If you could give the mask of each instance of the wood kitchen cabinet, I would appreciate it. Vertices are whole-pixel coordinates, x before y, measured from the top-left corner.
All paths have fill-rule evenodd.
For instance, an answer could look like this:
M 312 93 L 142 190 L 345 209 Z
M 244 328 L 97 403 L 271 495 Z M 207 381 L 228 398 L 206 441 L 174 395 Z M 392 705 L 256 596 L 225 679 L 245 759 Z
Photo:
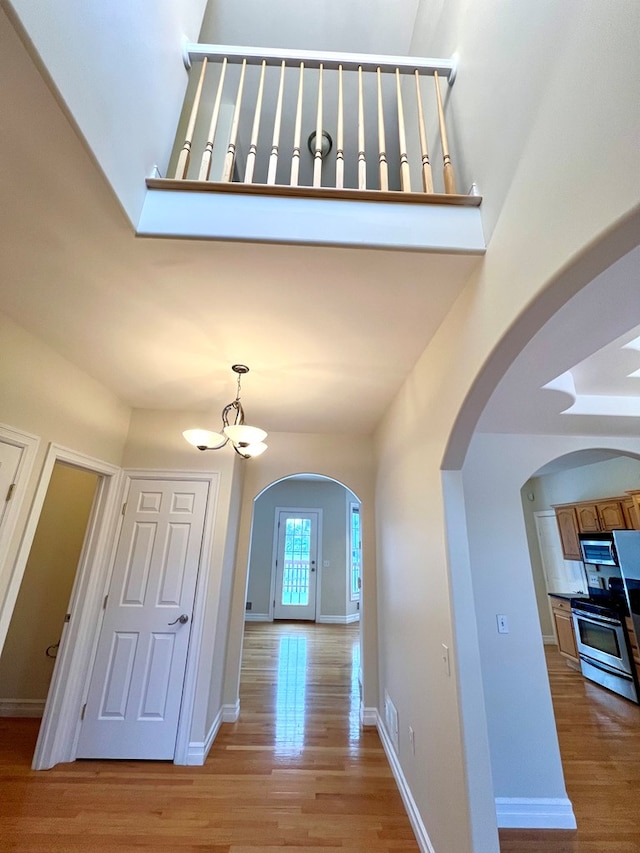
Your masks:
M 577 534 L 622 529 L 640 529 L 640 492 L 623 497 L 618 497 L 554 506 L 561 540 L 564 558 L 568 560 L 580 560 L 581 556 Z
M 623 502 L 623 509 L 628 529 L 640 529 L 640 492 L 629 492 Z
M 563 554 L 564 558 L 568 560 L 580 560 L 581 556 L 578 538 L 578 521 L 575 506 L 559 506 L 554 508 L 558 525 Z
M 572 619 L 570 602 L 565 599 L 557 598 L 551 595 L 551 601 L 553 621 L 560 654 L 573 663 L 579 666 L 579 660 Z
M 625 620 L 634 663 L 639 682 L 640 680 L 640 652 L 637 637 L 634 630 L 634 626 L 631 617 L 626 617 Z

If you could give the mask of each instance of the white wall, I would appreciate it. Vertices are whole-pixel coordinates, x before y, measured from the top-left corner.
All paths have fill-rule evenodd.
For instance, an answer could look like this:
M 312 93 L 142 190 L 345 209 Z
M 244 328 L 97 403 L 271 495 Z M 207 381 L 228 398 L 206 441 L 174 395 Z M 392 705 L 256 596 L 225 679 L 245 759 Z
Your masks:
M 68 448 L 116 465 L 120 462 L 129 425 L 130 409 L 108 390 L 4 315 L 0 314 L 0 422 L 19 430 L 34 434 L 41 439 L 31 476 L 25 488 L 25 497 L 15 530 L 4 557 L 0 574 L 0 602 L 4 602 L 7 589 L 49 442 L 53 442 Z
M 99 0 L 87 0 L 81 4 L 68 0 L 54 4 L 34 4 L 24 0 L 12 0 L 9 5 L 46 68 L 62 100 L 91 150 L 132 223 L 137 223 L 146 190 L 144 181 L 156 163 L 163 171 L 168 164 L 188 77 L 182 60 L 182 35 L 196 42 L 207 0 L 141 0 L 135 3 L 104 3 Z
M 455 445 L 446 465 L 459 468 L 475 423 L 497 381 L 519 349 L 557 307 L 601 270 L 577 265 L 549 291 L 552 297 L 540 310 L 532 300 L 615 222 L 624 220 L 638 204 L 638 174 L 629 175 L 639 123 L 635 80 L 639 70 L 634 43 L 638 9 L 632 2 L 509 4 L 488 2 L 453 6 L 449 43 L 423 45 L 417 33 L 413 51 L 445 56 L 455 44 L 463 59 L 450 104 L 458 137 L 473 167 L 462 163 L 461 174 L 480 181 L 487 233 L 492 233 L 487 254 L 408 378 L 376 434 L 379 464 L 376 494 L 378 534 L 379 679 L 398 706 L 401 723 L 400 762 L 435 849 L 492 853 L 498 849 L 490 800 L 492 766 L 498 769 L 495 790 L 514 798 L 537 783 L 528 769 L 515 780 L 493 753 L 490 767 L 482 751 L 471 754 L 467 736 L 483 706 L 482 690 L 459 676 L 473 658 L 473 621 L 482 637 L 495 623 L 496 601 L 466 599 L 464 546 L 446 541 L 441 463 L 448 447 Z M 554 796 L 563 786 L 545 692 L 538 697 L 529 692 L 528 714 L 548 720 L 544 758 L 537 757 L 541 796 Z M 441 644 L 454 647 L 453 678 L 443 677 Z M 630 71 L 612 86 L 601 68 L 622 63 Z M 506 681 L 490 688 L 518 703 L 515 685 Z M 509 752 L 511 728 L 498 734 L 492 722 L 490 729 L 504 752 Z M 447 521 L 448 530 L 464 537 L 459 507 Z M 416 758 L 407 747 L 406 725 L 415 728 Z M 523 618 L 538 626 L 532 593 Z M 446 780 L 434 768 L 448 767 Z M 531 591 L 531 572 L 522 587 Z M 535 53 L 537 61 L 526 64 L 526 57 Z M 450 814 L 450 803 L 456 803 L 456 818 Z M 519 488 L 536 466 L 520 478 Z M 630 327 L 640 319 L 627 316 Z M 609 312 L 619 308 L 607 301 Z
M 324 475 L 341 483 L 353 492 L 362 503 L 363 553 L 363 584 L 361 592 L 361 632 L 364 691 L 363 701 L 366 706 L 375 706 L 377 693 L 376 645 L 376 567 L 374 523 L 373 488 L 374 471 L 371 439 L 365 436 L 270 433 L 268 439 L 269 448 L 262 456 L 252 459 L 244 469 L 245 474 L 237 554 L 224 693 L 224 704 L 235 704 L 238 696 L 245 600 L 254 500 L 268 486 L 293 474 L 311 473 Z

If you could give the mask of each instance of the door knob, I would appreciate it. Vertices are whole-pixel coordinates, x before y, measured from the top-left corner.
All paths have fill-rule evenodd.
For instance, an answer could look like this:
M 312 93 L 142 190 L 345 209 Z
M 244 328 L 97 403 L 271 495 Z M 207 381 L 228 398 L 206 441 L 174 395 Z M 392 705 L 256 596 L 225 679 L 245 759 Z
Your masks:
M 189 617 L 187 614 L 183 614 L 178 617 L 172 622 L 168 623 L 169 626 L 175 625 L 176 623 L 185 624 L 189 621 Z

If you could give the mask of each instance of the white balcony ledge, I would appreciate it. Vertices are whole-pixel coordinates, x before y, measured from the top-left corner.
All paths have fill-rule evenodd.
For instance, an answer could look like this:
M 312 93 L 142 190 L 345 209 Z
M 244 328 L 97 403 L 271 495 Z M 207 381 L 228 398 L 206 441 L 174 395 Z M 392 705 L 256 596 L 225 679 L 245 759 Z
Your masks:
M 483 254 L 485 249 L 480 210 L 481 198 L 476 196 L 369 191 L 365 190 L 275 186 L 159 179 L 147 179 L 147 193 L 137 230 L 138 236 L 374 248 L 446 253 Z

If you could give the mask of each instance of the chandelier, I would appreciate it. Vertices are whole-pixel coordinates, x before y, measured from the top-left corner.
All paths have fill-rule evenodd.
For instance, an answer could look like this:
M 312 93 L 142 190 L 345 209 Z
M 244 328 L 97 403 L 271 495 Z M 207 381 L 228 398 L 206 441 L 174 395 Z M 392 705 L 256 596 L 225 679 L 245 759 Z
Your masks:
M 230 442 L 233 448 L 241 457 L 246 459 L 260 455 L 267 449 L 267 445 L 262 440 L 268 435 L 264 430 L 244 424 L 244 411 L 240 401 L 241 385 L 241 376 L 249 372 L 249 368 L 242 364 L 234 364 L 231 369 L 238 375 L 236 398 L 222 409 L 222 429 L 220 433 L 202 429 L 192 429 L 184 431 L 183 435 L 186 440 L 201 451 L 221 449 Z

